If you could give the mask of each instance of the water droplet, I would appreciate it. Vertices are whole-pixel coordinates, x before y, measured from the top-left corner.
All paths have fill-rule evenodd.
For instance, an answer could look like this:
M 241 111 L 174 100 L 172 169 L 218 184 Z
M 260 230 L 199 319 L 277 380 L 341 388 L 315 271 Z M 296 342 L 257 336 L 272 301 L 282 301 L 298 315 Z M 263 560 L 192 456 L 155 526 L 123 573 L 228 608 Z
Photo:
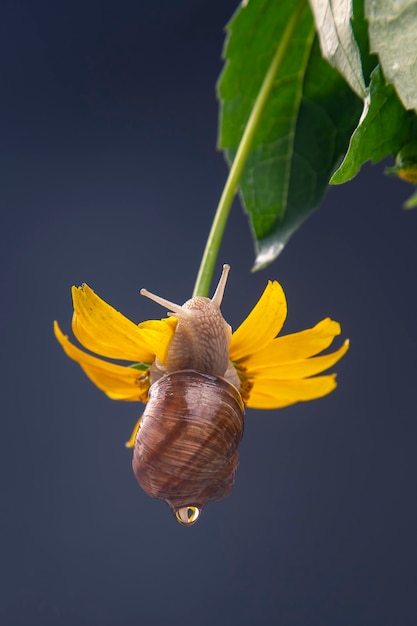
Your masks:
M 186 506 L 182 507 L 175 512 L 175 516 L 178 522 L 182 524 L 188 526 L 193 524 L 197 521 L 199 517 L 201 512 L 199 508 L 195 506 Z

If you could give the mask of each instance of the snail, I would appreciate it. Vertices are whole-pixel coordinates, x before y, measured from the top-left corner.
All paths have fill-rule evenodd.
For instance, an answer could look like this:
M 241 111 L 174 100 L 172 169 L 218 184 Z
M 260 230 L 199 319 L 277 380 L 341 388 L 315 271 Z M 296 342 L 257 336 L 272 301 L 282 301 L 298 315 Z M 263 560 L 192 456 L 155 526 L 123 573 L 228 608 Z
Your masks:
M 207 502 L 225 497 L 231 491 L 239 461 L 238 446 L 243 434 L 244 424 L 244 407 L 239 390 L 241 382 L 229 357 L 231 329 L 219 311 L 230 266 L 224 264 L 222 274 L 214 295 L 211 299 L 199 296 L 192 298 L 180 306 L 142 289 L 140 293 L 168 309 L 168 315 L 175 316 L 178 320 L 173 338 L 169 346 L 167 356 L 163 364 L 156 359 L 150 370 L 150 383 L 149 398 L 136 435 L 132 466 L 137 481 L 148 495 L 166 502 L 178 521 L 185 526 L 195 523 Z

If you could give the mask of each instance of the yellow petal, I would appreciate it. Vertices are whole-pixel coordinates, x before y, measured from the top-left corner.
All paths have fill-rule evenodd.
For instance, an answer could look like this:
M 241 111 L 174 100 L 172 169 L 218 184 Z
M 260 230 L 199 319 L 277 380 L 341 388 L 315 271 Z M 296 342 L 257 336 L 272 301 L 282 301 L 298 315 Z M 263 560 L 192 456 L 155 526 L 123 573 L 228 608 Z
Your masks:
M 54 331 L 57 339 L 68 356 L 79 364 L 90 379 L 103 391 L 112 399 L 146 402 L 148 393 L 149 386 L 147 376 L 136 369 L 107 362 L 96 357 L 87 354 L 73 345 L 62 332 L 56 322 L 54 322 Z
M 155 357 L 135 324 L 96 295 L 87 284 L 80 287 L 72 287 L 74 310 L 72 328 L 75 336 L 81 344 L 91 351 L 109 358 L 127 360 L 136 362 L 141 361 L 151 363 Z
M 230 348 L 230 356 L 232 361 L 236 361 L 261 349 L 273 340 L 280 331 L 286 318 L 287 309 L 285 295 L 282 288 L 277 281 L 269 282 L 264 292 L 252 311 L 233 334 L 231 339 Z
M 149 320 L 139 324 L 138 328 L 143 338 L 152 351 L 153 355 L 156 355 L 161 363 L 164 364 L 165 362 L 170 342 L 172 340 L 177 323 L 177 318 L 173 317 L 174 316 L 160 320 Z
M 279 380 L 259 378 L 254 380 L 247 404 L 248 408 L 263 409 L 270 409 L 281 408 L 302 401 L 306 401 L 316 399 L 328 394 L 336 387 L 336 374 L 321 376 L 298 380 Z
M 262 367 L 266 365 L 278 365 L 303 360 L 321 352 L 330 346 L 335 336 L 339 335 L 341 331 L 339 324 L 329 318 L 326 318 L 310 329 L 287 335 L 282 336 L 275 339 L 262 349 L 241 359 L 241 363 L 248 369 L 254 369 Z
M 276 365 L 265 363 L 265 366 L 261 366 L 253 369 L 252 364 L 246 370 L 249 378 L 260 378 L 280 380 L 289 380 L 306 378 L 324 371 L 331 367 L 344 356 L 349 347 L 349 341 L 347 340 L 339 349 L 332 353 L 320 356 L 312 357 L 298 361 Z

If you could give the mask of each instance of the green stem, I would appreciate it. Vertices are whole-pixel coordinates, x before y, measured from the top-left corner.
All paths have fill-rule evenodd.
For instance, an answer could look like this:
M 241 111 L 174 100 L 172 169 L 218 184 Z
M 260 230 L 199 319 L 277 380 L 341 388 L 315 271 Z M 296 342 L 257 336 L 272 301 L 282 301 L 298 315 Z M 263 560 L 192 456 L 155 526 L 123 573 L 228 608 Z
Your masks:
M 245 165 L 252 146 L 255 135 L 260 123 L 262 115 L 290 41 L 295 31 L 305 5 L 306 0 L 301 0 L 290 18 L 264 79 L 248 120 L 239 145 L 219 202 L 206 245 L 201 262 L 194 289 L 193 296 L 201 295 L 206 297 L 209 293 L 216 261 L 233 200 Z

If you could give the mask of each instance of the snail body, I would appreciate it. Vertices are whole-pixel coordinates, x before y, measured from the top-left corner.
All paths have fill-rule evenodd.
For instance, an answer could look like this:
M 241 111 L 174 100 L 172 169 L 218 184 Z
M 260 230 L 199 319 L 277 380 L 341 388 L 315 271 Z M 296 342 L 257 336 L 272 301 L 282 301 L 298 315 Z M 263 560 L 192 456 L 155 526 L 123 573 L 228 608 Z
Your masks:
M 180 307 L 142 289 L 142 294 L 167 307 L 178 320 L 176 329 L 164 365 L 157 361 L 151 366 L 149 399 L 136 438 L 133 457 L 133 468 L 137 481 L 148 495 L 166 502 L 180 523 L 189 525 L 196 521 L 203 507 L 208 501 L 221 499 L 231 491 L 239 460 L 238 447 L 244 428 L 244 408 L 239 389 L 239 379 L 229 357 L 230 328 L 221 315 L 220 307 L 229 268 L 225 266 L 213 299 L 195 297 Z

